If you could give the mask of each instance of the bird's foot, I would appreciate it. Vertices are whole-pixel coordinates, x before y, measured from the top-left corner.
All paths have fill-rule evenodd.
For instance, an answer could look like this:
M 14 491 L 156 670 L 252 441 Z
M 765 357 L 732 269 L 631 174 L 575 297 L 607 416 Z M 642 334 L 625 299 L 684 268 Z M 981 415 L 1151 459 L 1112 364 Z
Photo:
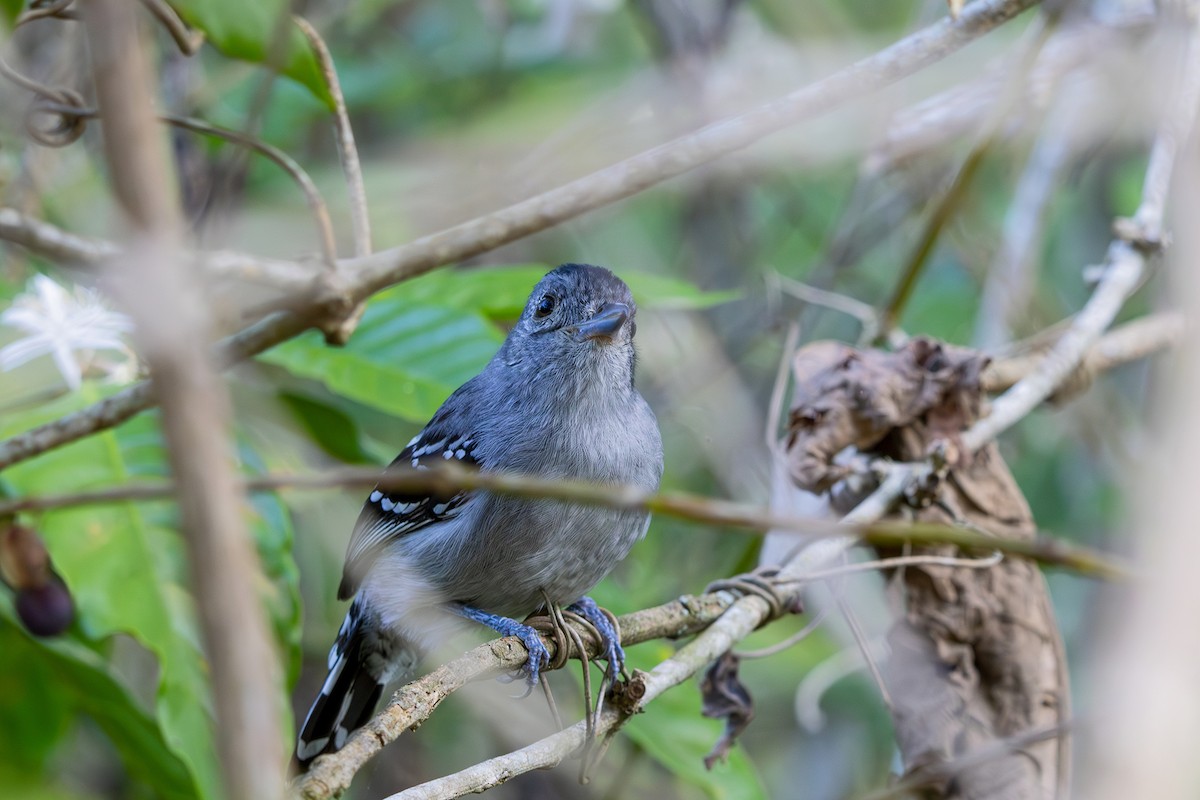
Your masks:
M 569 606 L 567 610 L 574 612 L 585 619 L 595 627 L 602 639 L 605 650 L 605 655 L 608 665 L 606 674 L 614 683 L 617 676 L 624 670 L 625 654 L 620 642 L 620 634 L 609 615 L 605 612 L 589 597 L 586 596 Z
M 520 639 L 528 652 L 528 660 L 522 670 L 530 691 L 538 684 L 541 671 L 549 662 L 550 655 L 538 632 L 533 628 L 510 618 L 485 612 L 465 605 L 453 605 L 451 610 L 463 617 L 485 625 L 503 636 L 514 636 Z

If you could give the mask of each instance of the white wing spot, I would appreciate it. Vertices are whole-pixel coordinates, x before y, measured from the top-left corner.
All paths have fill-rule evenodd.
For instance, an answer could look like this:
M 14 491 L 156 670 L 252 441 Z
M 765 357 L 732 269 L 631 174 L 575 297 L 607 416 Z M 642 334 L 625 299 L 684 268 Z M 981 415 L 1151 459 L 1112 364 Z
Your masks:
M 378 503 L 383 496 L 381 491 L 377 490 L 372 492 L 368 500 L 373 503 Z
M 446 442 L 446 437 L 437 442 L 423 446 L 416 450 L 414 450 L 412 454 L 415 459 L 426 454 L 434 452 L 445 446 Z
M 446 450 L 443 454 L 444 459 L 450 459 L 453 455 L 453 451 L 449 450 Z
M 446 510 L 447 504 L 443 503 L 435 505 L 432 509 L 432 514 L 436 516 L 442 515 Z
M 406 448 L 415 446 L 420 440 L 421 434 L 419 433 L 415 436 L 407 443 Z
M 384 511 L 388 511 L 392 510 L 395 505 L 394 501 L 385 497 L 380 504 Z
M 466 455 L 465 449 L 459 448 L 455 453 L 456 459 L 462 460 Z

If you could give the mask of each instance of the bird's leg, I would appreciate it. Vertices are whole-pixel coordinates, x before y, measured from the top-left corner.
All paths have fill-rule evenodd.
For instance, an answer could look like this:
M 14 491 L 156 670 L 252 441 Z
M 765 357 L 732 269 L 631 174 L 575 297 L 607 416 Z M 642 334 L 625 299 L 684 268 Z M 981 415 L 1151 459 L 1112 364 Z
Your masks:
M 549 662 L 549 652 L 535 629 L 510 618 L 493 614 L 460 604 L 450 604 L 449 609 L 460 616 L 485 625 L 503 636 L 514 636 L 520 639 L 528 651 L 528 660 L 523 670 L 530 690 L 538 684 L 540 672 Z
M 601 636 L 605 650 L 605 657 L 608 663 L 606 673 L 615 683 L 616 677 L 624 670 L 625 654 L 620 642 L 620 636 L 608 615 L 589 597 L 585 596 L 567 608 L 573 612 L 584 618 L 593 625 Z

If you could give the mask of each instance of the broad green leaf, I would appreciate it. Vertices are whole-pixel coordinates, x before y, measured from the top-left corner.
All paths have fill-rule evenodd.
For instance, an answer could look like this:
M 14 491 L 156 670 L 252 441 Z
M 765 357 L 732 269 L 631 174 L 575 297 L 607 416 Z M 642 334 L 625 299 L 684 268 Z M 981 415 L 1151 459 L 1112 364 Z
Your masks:
M 161 669 L 155 713 L 163 737 L 184 768 L 190 790 L 173 796 L 217 797 L 219 789 L 211 726 L 207 672 L 196 628 L 193 602 L 185 587 L 187 569 L 174 508 L 166 503 L 104 506 L 48 512 L 36 521 L 58 570 L 72 590 L 79 613 L 79 630 L 91 641 L 100 643 L 116 632 L 130 634 L 157 657 Z M 42 494 L 120 484 L 130 480 L 166 477 L 165 455 L 155 413 L 140 415 L 114 431 L 104 432 L 5 471 L 7 487 L 22 494 Z M 300 606 L 297 569 L 293 560 L 291 519 L 276 495 L 263 494 L 252 499 L 250 525 L 265 576 L 259 587 L 284 657 L 290 684 L 299 672 Z M 83 392 L 62 399 L 32 415 L 8 421 L 14 432 L 96 399 L 95 389 L 87 386 Z M 244 445 L 238 455 L 248 472 L 263 471 L 255 453 Z M 136 738 L 118 742 L 119 729 L 113 735 L 118 748 L 139 746 Z M 280 687 L 280 709 L 284 710 L 285 687 Z
M 662 694 L 647 707 L 646 713 L 639 715 L 625 727 L 626 733 L 667 770 L 679 778 L 700 788 L 713 800 L 765 800 L 768 795 L 757 771 L 743 749 L 736 744 L 724 763 L 715 764 L 711 772 L 704 767 L 703 759 L 719 736 L 723 727 L 722 722 L 701 717 L 700 700 L 695 683 L 676 687 Z
M 26 5 L 25 0 L 0 0 L 0 12 L 3 16 L 4 22 L 11 26 L 12 24 L 24 9 Z
M 40 774 L 50 754 L 70 727 L 73 715 L 69 699 L 55 684 L 55 678 L 46 670 L 39 655 L 21 641 L 26 637 L 0 612 L 0 696 L 6 699 L 0 705 L 0 766 L 27 773 Z M 0 588 L 0 606 L 6 610 L 10 604 L 10 593 Z
M 341 349 L 329 348 L 315 331 L 303 335 L 260 356 L 262 360 L 286 368 L 295 375 L 320 381 L 333 393 L 407 420 L 424 423 L 453 390 L 472 377 L 486 364 L 503 340 L 503 334 L 491 321 L 518 317 L 532 288 L 548 269 L 542 265 L 518 265 L 474 270 L 446 270 L 430 273 L 381 293 L 371 300 L 361 323 L 348 345 Z M 684 281 L 641 274 L 625 274 L 639 303 L 654 308 L 699 308 L 732 298 L 732 293 L 704 293 Z
M 71 590 L 77 608 L 79 629 L 87 639 L 99 642 L 117 633 L 130 635 L 156 656 L 160 667 L 155 716 L 168 746 L 185 764 L 192 784 L 190 794 L 208 799 L 219 796 L 217 763 L 210 722 L 210 702 L 205 663 L 193 622 L 190 601 L 183 587 L 179 536 L 173 531 L 151 523 L 136 503 L 47 511 L 36 522 L 56 567 Z M 116 433 L 108 430 L 4 470 L 8 485 L 23 494 L 36 495 L 114 485 L 161 469 L 154 446 L 135 439 L 125 451 Z M 98 400 L 98 392 L 90 385 L 82 391 L 48 404 L 36 413 L 5 420 L 3 435 L 7 436 Z
M 191 798 L 196 796 L 193 783 L 184 764 L 168 747 L 157 724 L 109 671 L 102 658 L 91 650 L 68 638 L 37 640 L 23 632 L 6 598 L 0 604 L 0 651 L 5 654 L 5 670 L 0 673 L 0 685 L 19 680 L 21 687 L 5 687 L 6 702 L 0 705 L 0 741 L 6 743 L 0 761 L 17 764 L 12 747 L 27 747 L 26 735 L 38 736 L 37 730 L 21 724 L 22 715 L 31 715 L 44 731 L 62 732 L 55 720 L 62 711 L 86 714 L 106 733 L 120 755 L 128 773 L 151 787 L 156 796 L 166 798 Z
M 528 264 L 490 267 L 466 270 L 448 269 L 434 271 L 403 284 L 405 296 L 409 301 L 477 310 L 494 319 L 513 319 L 519 316 L 533 287 L 552 268 L 542 264 Z M 621 271 L 620 276 L 629 286 L 638 304 L 645 309 L 682 310 L 708 308 L 737 298 L 741 293 L 734 291 L 705 292 L 684 280 L 648 273 Z
M 386 291 L 372 300 L 354 336 L 345 348 L 329 348 L 315 331 L 301 336 L 259 357 L 265 361 L 285 367 L 294 374 L 323 382 L 332 392 L 404 419 L 425 422 L 455 388 L 478 372 L 492 356 L 504 337 L 481 313 L 464 307 L 435 306 L 409 301 L 402 286 Z
M 285 0 L 255 0 L 251 3 L 240 0 L 168 0 L 170 4 L 188 24 L 203 31 L 211 43 L 221 52 L 230 57 L 258 63 L 267 63 L 280 19 L 291 14 L 291 4 Z M 308 88 L 318 99 L 332 109 L 333 101 L 305 35 L 294 25 L 288 22 L 286 51 L 282 61 L 281 72 Z
M 365 449 L 357 421 L 342 410 L 331 405 L 295 392 L 282 391 L 279 398 L 293 413 L 307 434 L 328 453 L 343 462 L 357 464 L 372 464 L 377 462 Z

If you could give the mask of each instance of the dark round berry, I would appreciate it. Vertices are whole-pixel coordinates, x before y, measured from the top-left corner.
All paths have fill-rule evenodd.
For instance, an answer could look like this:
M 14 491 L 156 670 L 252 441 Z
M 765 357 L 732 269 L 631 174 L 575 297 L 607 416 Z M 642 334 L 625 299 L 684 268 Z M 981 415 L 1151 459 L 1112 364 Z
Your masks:
M 52 576 L 48 582 L 41 587 L 21 589 L 16 592 L 15 605 L 18 616 L 29 632 L 36 636 L 47 637 L 59 635 L 68 628 L 74 618 L 74 605 L 70 594 L 65 585 L 57 576 Z

